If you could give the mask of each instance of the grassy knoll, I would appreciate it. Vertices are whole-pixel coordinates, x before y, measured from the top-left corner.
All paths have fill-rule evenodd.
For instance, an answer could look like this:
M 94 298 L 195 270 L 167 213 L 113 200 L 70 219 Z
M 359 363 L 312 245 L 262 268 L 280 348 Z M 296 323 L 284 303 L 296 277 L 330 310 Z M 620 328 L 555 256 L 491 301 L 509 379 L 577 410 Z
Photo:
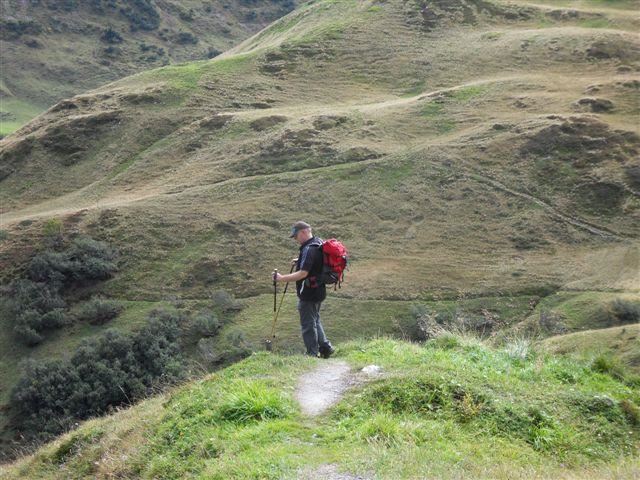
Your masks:
M 448 335 L 420 346 L 384 339 L 342 345 L 338 355 L 356 369 L 372 363 L 383 367 L 383 377 L 356 387 L 326 415 L 313 420 L 301 416 L 292 396 L 299 375 L 312 368 L 318 360 L 261 353 L 215 374 L 107 418 L 89 421 L 27 458 L 3 468 L 5 478 L 33 477 L 44 478 L 105 478 L 116 475 L 149 478 L 295 478 L 329 463 L 340 471 L 372 478 L 596 478 L 629 478 L 637 474 L 639 438 L 638 384 L 627 384 L 582 362 L 531 350 L 518 353 L 488 347 L 473 339 Z

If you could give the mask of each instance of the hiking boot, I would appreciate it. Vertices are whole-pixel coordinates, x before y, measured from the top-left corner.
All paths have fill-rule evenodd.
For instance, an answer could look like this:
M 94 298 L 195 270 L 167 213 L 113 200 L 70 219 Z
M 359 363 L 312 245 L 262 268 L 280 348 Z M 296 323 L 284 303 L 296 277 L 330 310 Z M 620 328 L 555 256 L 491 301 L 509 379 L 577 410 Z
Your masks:
M 335 350 L 330 344 L 328 345 L 319 347 L 319 351 L 320 357 L 324 359 L 328 359 L 334 352 L 335 354 Z

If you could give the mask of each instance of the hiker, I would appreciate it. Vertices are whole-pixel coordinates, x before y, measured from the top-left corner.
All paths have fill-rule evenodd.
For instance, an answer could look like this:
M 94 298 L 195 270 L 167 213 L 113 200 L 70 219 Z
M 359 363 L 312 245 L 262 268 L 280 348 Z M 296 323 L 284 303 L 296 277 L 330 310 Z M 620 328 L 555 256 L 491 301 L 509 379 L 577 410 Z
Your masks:
M 296 282 L 296 289 L 299 300 L 297 306 L 299 313 L 303 339 L 308 356 L 328 358 L 335 352 L 325 334 L 320 317 L 320 306 L 326 295 L 326 287 L 324 283 L 317 281 L 318 276 L 322 273 L 323 265 L 323 255 L 321 250 L 322 242 L 320 238 L 313 236 L 311 227 L 307 222 L 299 221 L 292 226 L 290 237 L 295 239 L 300 245 L 299 256 L 292 261 L 296 266 L 294 273 L 283 275 L 276 272 L 273 279 L 277 282 Z

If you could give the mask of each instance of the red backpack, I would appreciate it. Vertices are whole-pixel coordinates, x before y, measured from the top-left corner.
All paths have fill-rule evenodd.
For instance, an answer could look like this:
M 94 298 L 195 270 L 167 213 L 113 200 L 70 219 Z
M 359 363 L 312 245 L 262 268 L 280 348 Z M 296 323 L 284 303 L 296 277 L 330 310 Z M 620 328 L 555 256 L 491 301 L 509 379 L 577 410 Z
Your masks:
M 323 269 L 320 278 L 320 282 L 326 284 L 333 284 L 339 287 L 344 279 L 344 271 L 347 265 L 348 253 L 343 244 L 334 238 L 332 238 L 323 242 L 321 248 L 323 255 Z

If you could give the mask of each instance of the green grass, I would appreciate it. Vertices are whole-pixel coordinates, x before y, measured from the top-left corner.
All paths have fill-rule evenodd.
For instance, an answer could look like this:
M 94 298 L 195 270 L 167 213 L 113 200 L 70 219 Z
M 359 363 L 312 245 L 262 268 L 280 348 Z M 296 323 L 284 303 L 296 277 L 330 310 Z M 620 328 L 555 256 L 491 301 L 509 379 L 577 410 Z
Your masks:
M 544 298 L 537 306 L 530 320 L 534 321 L 540 316 L 540 312 L 557 317 L 569 331 L 585 330 L 609 327 L 620 323 L 611 310 L 612 302 L 618 299 L 622 299 L 632 303 L 637 303 L 640 299 L 636 294 L 619 294 L 611 292 L 572 292 L 560 291 L 555 294 Z
M 636 375 L 640 375 L 640 350 L 638 346 L 638 338 L 640 338 L 640 324 L 633 324 L 602 329 L 579 332 L 551 337 L 541 342 L 542 347 L 553 353 L 569 355 L 588 361 L 599 356 L 603 356 L 621 364 Z
M 579 361 L 536 352 L 526 359 L 515 359 L 502 350 L 490 348 L 472 338 L 456 337 L 455 342 L 430 342 L 422 346 L 384 339 L 343 345 L 338 355 L 355 369 L 374 363 L 383 367 L 384 377 L 356 387 L 328 413 L 315 419 L 302 417 L 292 398 L 298 377 L 318 362 L 301 356 L 283 356 L 261 353 L 206 378 L 177 389 L 160 399 L 148 401 L 114 418 L 93 420 L 1 473 L 8 479 L 24 476 L 54 479 L 63 464 L 67 475 L 104 477 L 108 475 L 145 478 L 292 479 L 321 465 L 332 464 L 340 471 L 363 475 L 374 473 L 383 478 L 612 478 L 633 475 L 637 465 L 640 430 L 636 420 L 640 391 Z
M 467 86 L 448 92 L 450 97 L 459 102 L 466 102 L 487 92 L 489 87 L 485 85 L 470 85 L 472 86 Z
M 0 111 L 9 113 L 12 118 L 4 119 L 0 119 L 0 136 L 6 136 L 18 129 L 45 110 L 43 107 L 15 97 L 2 97 L 0 100 Z
M 580 21 L 579 24 L 581 27 L 588 28 L 611 28 L 611 21 L 606 18 L 596 18 L 594 19 L 585 19 Z

